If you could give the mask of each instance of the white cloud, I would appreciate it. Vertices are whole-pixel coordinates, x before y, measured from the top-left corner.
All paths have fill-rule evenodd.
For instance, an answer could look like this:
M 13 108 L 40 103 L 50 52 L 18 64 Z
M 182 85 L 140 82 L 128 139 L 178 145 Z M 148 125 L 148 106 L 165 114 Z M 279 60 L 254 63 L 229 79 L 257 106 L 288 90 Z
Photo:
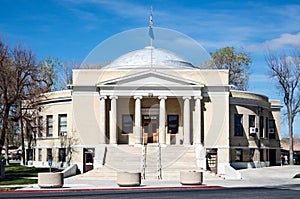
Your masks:
M 268 41 L 265 42 L 265 44 L 269 49 L 274 50 L 278 49 L 287 45 L 291 45 L 293 46 L 300 45 L 300 32 L 298 32 L 298 33 L 294 35 L 286 33 L 287 34 L 283 34 L 278 38 Z
M 269 49 L 270 50 L 275 50 L 289 46 L 294 46 L 292 47 L 299 46 L 300 44 L 300 32 L 296 33 L 298 34 L 293 34 L 285 33 L 279 36 L 281 37 L 273 39 L 272 40 L 268 40 L 262 43 L 258 44 L 251 45 L 247 47 L 248 50 L 253 51 L 257 51 Z

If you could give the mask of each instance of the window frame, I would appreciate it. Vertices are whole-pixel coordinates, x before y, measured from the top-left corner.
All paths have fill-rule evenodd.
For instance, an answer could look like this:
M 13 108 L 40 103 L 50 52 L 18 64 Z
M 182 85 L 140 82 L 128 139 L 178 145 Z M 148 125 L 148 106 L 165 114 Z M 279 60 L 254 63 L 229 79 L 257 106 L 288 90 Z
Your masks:
M 179 115 L 169 114 L 171 115 L 167 115 L 167 121 L 168 133 L 171 134 L 178 134 L 179 124 Z M 173 117 L 177 118 L 174 120 L 172 120 L 176 122 L 172 122 L 171 119 Z M 170 126 L 173 125 L 174 125 L 174 127 Z
M 58 161 L 61 162 L 66 162 L 66 148 L 59 148 L 58 153 Z M 62 152 L 64 153 L 61 153 Z
M 42 148 L 39 148 L 38 151 L 38 161 L 42 161 Z
M 243 162 L 243 149 L 235 149 L 235 162 Z
M 52 161 L 53 159 L 53 152 L 52 148 L 47 148 L 47 161 L 49 161 L 50 157 Z
M 58 135 L 60 136 L 65 135 L 66 132 L 67 134 L 67 124 L 68 126 L 67 118 L 67 114 L 59 114 L 58 117 Z M 63 118 L 65 118 L 65 124 L 63 124 L 62 119 Z M 62 128 L 65 128 L 63 132 Z
M 53 137 L 53 115 L 47 115 L 46 118 L 46 136 L 49 137 Z M 51 118 L 51 123 L 50 121 Z M 50 130 L 51 128 L 51 132 Z
M 133 114 L 122 114 L 122 134 L 132 134 L 133 132 Z M 128 120 L 126 123 L 125 120 Z
M 254 115 L 249 115 L 249 130 L 251 127 L 255 128 L 256 116 Z
M 260 116 L 259 119 L 259 134 L 260 138 L 263 138 L 264 136 L 264 132 L 263 134 L 264 130 L 263 132 L 264 128 L 264 116 Z
M 243 136 L 244 131 L 243 126 L 243 114 L 234 114 L 234 136 Z M 237 117 L 239 117 L 239 125 L 237 122 Z
M 274 129 L 274 133 L 269 133 L 268 131 L 269 138 L 271 139 L 275 139 L 276 138 L 275 133 L 276 135 L 276 124 L 274 119 L 269 119 L 269 129 L 273 129 L 272 128 Z
M 37 121 L 38 123 L 38 137 L 43 137 L 44 132 L 43 129 L 44 131 L 43 126 L 43 119 L 44 121 L 43 116 L 39 116 L 37 120 L 39 121 Z

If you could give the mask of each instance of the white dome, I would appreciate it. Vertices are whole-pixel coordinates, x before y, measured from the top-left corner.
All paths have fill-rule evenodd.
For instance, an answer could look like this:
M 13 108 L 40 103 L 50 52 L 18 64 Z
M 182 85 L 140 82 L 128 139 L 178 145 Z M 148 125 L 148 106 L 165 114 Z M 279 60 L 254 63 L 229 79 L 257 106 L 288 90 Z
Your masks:
M 148 69 L 152 68 L 157 69 L 188 69 L 195 68 L 192 64 L 188 62 L 179 56 L 171 52 L 164 50 L 155 48 L 151 46 L 150 46 L 145 47 L 145 48 L 128 53 L 121 56 L 105 67 L 105 68 L 116 69 Z

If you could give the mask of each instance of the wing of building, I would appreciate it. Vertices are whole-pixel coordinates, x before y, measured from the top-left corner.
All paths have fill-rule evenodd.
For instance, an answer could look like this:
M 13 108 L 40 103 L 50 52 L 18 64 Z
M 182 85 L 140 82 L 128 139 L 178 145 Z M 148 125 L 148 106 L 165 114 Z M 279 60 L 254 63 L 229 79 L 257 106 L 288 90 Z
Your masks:
M 248 92 L 231 90 L 228 78 L 229 70 L 203 69 L 196 67 L 176 54 L 165 50 L 152 47 L 146 47 L 123 55 L 101 69 L 79 69 L 73 70 L 73 83 L 70 90 L 48 93 L 41 112 L 40 121 L 44 126 L 32 147 L 28 151 L 28 163 L 37 166 L 48 166 L 47 160 L 51 157 L 55 167 L 65 167 L 71 164 L 77 164 L 82 172 L 97 168 L 108 168 L 118 170 L 142 170 L 150 175 L 152 167 L 158 168 L 163 179 L 173 170 L 199 168 L 221 174 L 231 175 L 234 169 L 267 166 L 280 164 L 280 101 L 270 101 L 266 96 Z

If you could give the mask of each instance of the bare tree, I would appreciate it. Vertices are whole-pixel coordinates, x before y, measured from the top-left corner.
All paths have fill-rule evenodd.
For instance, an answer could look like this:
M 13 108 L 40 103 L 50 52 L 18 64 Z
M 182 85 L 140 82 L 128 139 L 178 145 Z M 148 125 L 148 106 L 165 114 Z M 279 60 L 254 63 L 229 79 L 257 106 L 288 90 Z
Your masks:
M 37 100 L 41 98 L 45 92 L 49 91 L 53 82 L 50 74 L 48 68 L 47 68 L 37 64 L 36 63 L 35 55 L 30 50 L 23 48 L 19 45 L 12 49 L 9 48 L 7 44 L 0 40 L 0 94 L 1 120 L 0 151 L 2 151 L 3 146 L 7 136 L 9 126 L 9 122 L 12 120 L 16 121 L 17 119 L 21 120 L 22 125 L 22 108 L 20 105 L 24 101 L 28 102 Z
M 290 144 L 289 149 L 289 159 L 290 165 L 294 165 L 293 158 L 294 151 L 293 144 L 293 126 L 294 120 L 296 116 L 300 110 L 300 55 L 299 51 L 294 50 L 288 54 L 284 53 L 278 54 L 270 52 L 268 54 L 266 57 L 266 60 L 271 72 L 271 77 L 278 82 L 278 88 L 280 89 L 286 109 L 287 113 L 289 133 Z

